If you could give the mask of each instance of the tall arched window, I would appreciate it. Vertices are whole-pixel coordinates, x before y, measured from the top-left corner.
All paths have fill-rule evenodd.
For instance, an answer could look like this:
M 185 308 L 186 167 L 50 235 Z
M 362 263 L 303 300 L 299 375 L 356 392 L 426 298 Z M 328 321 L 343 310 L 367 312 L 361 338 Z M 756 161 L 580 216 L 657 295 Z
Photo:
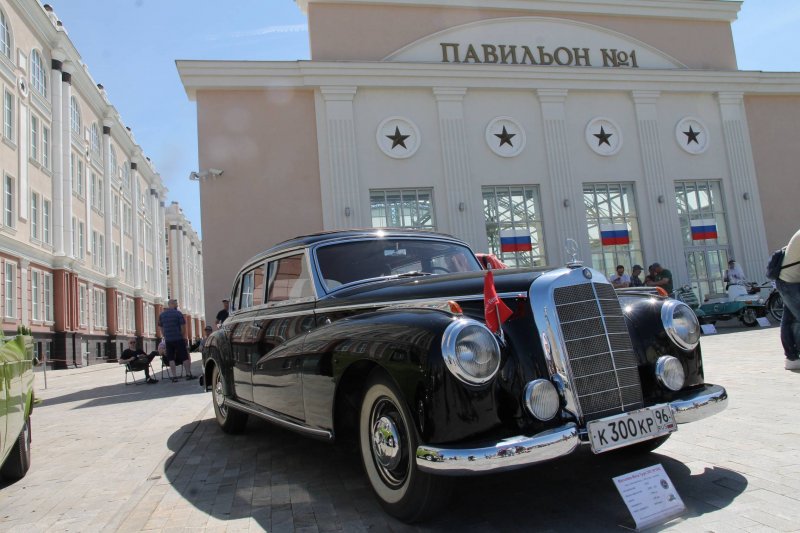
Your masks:
M 81 132 L 81 114 L 79 105 L 76 98 L 72 95 L 70 102 L 70 117 L 71 131 L 79 136 Z
M 8 20 L 4 12 L 0 9 L 0 52 L 10 60 L 11 60 L 11 34 Z
M 129 193 L 130 187 L 130 172 L 129 161 L 124 161 L 122 168 L 122 174 L 123 188 L 127 197 Z
M 97 123 L 92 123 L 90 130 L 90 145 L 92 153 L 100 156 L 100 141 L 99 132 L 98 128 Z
M 30 72 L 31 80 L 31 84 L 35 90 L 45 97 L 47 97 L 47 78 L 43 60 L 41 54 L 35 49 L 31 51 L 31 68 Z

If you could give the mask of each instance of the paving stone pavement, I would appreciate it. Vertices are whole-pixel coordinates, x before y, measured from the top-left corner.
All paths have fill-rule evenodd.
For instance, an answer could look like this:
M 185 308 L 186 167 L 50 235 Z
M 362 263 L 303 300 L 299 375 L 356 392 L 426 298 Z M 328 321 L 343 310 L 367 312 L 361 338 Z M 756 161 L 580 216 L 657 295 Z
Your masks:
M 654 453 L 633 458 L 577 452 L 568 458 L 519 471 L 455 481 L 452 501 L 436 518 L 422 525 L 408 526 L 385 515 L 371 494 L 354 448 L 315 441 L 251 418 L 245 435 L 223 435 L 214 421 L 210 398 L 195 382 L 186 381 L 124 386 L 124 369 L 114 363 L 48 373 L 46 390 L 40 368 L 35 391 L 42 401 L 33 412 L 33 464 L 26 478 L 14 484 L 0 484 L 0 531 L 81 531 L 268 531 L 272 532 L 385 531 L 622 531 L 630 517 L 610 478 L 654 464 L 662 464 L 688 507 L 683 517 L 651 530 L 683 532 L 800 531 L 800 381 L 800 373 L 784 371 L 778 327 L 752 330 L 720 329 L 720 335 L 703 337 L 706 380 L 724 385 L 731 395 L 728 410 L 712 418 L 684 426 Z

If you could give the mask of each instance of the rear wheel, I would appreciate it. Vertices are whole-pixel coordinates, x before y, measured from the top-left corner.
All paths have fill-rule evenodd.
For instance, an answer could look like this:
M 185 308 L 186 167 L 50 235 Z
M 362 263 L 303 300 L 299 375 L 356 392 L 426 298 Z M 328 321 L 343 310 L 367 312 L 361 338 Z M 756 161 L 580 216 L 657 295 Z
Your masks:
M 749 307 L 743 310 L 740 316 L 740 318 L 743 324 L 748 327 L 753 327 L 757 325 L 757 316 L 756 312 L 753 308 Z
M 248 416 L 247 414 L 229 407 L 225 402 L 225 386 L 224 379 L 217 365 L 213 369 L 212 386 L 213 405 L 217 421 L 222 430 L 227 433 L 234 434 L 240 433 L 244 430 Z
M 5 479 L 14 481 L 23 478 L 29 469 L 31 462 L 31 443 L 30 418 L 26 417 L 23 427 L 6 461 L 2 466 L 0 473 Z
M 419 442 L 411 415 L 393 383 L 381 373 L 373 373 L 368 380 L 360 410 L 359 425 L 360 452 L 367 476 L 374 492 L 387 512 L 402 521 L 411 522 L 422 520 L 436 510 L 448 498 L 446 480 L 419 470 L 416 465 L 416 450 Z

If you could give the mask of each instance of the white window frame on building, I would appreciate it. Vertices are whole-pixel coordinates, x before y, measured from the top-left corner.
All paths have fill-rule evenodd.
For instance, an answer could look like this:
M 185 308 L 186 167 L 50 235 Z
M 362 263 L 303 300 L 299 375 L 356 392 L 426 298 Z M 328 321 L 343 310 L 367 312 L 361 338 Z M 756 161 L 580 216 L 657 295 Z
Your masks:
M 51 201 L 42 197 L 42 228 L 43 242 L 46 244 L 51 244 Z
M 16 180 L 10 174 L 5 174 L 3 184 L 3 222 L 6 227 L 12 228 L 16 228 Z
M 47 83 L 47 75 L 49 70 L 45 65 L 45 61 L 41 53 L 37 49 L 32 49 L 30 56 L 30 81 L 32 88 L 44 98 L 48 98 Z
M 78 283 L 79 311 L 79 325 L 82 327 L 86 327 L 88 324 L 88 289 L 87 284 L 83 283 Z
M 72 134 L 79 137 L 81 132 L 82 122 L 80 107 L 76 97 L 72 96 L 70 100 L 70 129 Z
M 35 241 L 39 241 L 40 226 L 39 219 L 39 202 L 40 196 L 36 191 L 31 191 L 30 218 L 30 227 L 31 239 Z
M 0 8 L 0 54 L 1 52 L 10 63 L 11 60 L 12 42 L 11 35 L 11 31 L 9 23 L 4 11 Z
M 690 284 L 697 292 L 701 301 L 706 294 L 726 292 L 723 280 L 724 271 L 727 267 L 727 262 L 732 255 L 726 213 L 722 180 L 677 180 L 675 184 L 676 201 L 681 228 L 681 236 Z M 692 236 L 691 221 L 714 220 L 716 226 L 717 238 L 694 240 Z
M 7 89 L 4 89 L 3 125 L 3 133 L 6 140 L 13 145 L 15 140 L 15 95 Z
M 397 189 L 373 189 L 369 190 L 370 200 L 370 211 L 372 227 L 403 228 L 425 230 L 436 230 L 433 188 L 399 188 Z
M 40 161 L 43 168 L 50 171 L 50 129 L 43 124 L 42 127 L 42 135 L 41 139 L 42 143 L 41 148 L 41 159 Z
M 583 183 L 584 206 L 586 211 L 587 227 L 592 257 L 592 266 L 607 276 L 614 275 L 617 265 L 624 265 L 626 273 L 630 274 L 633 264 L 643 264 L 644 254 L 636 204 L 635 185 L 630 182 L 604 182 L 602 183 Z M 602 245 L 601 228 L 612 226 L 617 227 L 623 226 L 627 229 L 629 244 Z
M 4 317 L 12 319 L 16 318 L 16 305 L 17 301 L 16 292 L 16 275 L 17 265 L 10 261 L 6 260 L 4 270 L 4 296 L 5 310 Z
M 482 198 L 486 237 L 489 252 L 495 255 L 507 265 L 515 267 L 525 267 L 542 266 L 547 265 L 539 185 L 488 185 L 482 187 Z M 500 231 L 513 229 L 531 237 L 531 251 L 501 252 Z
M 53 277 L 51 273 L 47 272 L 42 272 L 43 295 L 44 313 L 43 319 L 50 324 L 53 320 Z
M 94 324 L 96 328 L 101 328 L 105 329 L 107 325 L 106 306 L 106 292 L 102 289 L 94 288 L 93 291 L 94 306 L 93 304 L 94 316 Z
M 31 113 L 30 120 L 30 159 L 37 162 L 39 161 L 39 135 L 40 119 L 35 114 Z
M 38 322 L 42 321 L 40 304 L 41 290 L 40 271 L 31 268 L 31 320 Z

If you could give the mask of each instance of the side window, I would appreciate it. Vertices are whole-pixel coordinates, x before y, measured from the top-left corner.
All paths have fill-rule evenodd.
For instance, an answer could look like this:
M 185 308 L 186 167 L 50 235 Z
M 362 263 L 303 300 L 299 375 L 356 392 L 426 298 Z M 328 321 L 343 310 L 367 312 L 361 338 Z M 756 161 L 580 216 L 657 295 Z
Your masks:
M 241 278 L 241 288 L 240 292 L 237 287 L 237 297 L 240 294 L 240 302 L 236 309 L 246 309 L 255 306 L 260 305 L 264 303 L 264 286 L 265 274 L 263 265 L 259 265 L 243 274 Z
M 269 303 L 304 298 L 314 296 L 313 288 L 310 276 L 307 270 L 303 254 L 282 258 L 270 264 L 270 271 L 271 279 L 268 299 Z

